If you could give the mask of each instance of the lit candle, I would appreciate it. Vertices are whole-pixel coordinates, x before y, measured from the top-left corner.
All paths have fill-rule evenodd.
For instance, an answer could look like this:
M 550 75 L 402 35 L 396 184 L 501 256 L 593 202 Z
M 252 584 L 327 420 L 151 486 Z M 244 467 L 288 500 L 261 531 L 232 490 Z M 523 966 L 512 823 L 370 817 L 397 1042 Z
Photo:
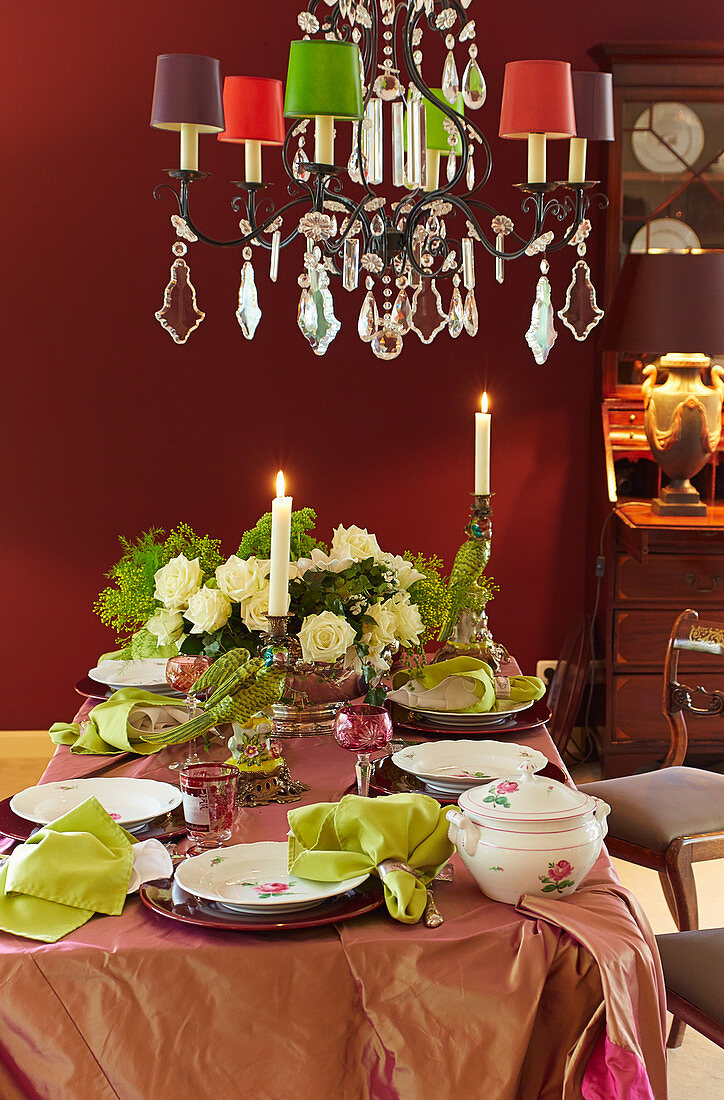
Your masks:
M 490 424 L 491 418 L 488 412 L 488 404 L 487 393 L 483 392 L 481 403 L 481 412 L 475 412 L 475 461 L 474 494 L 479 495 L 490 495 Z
M 292 497 L 284 495 L 285 485 L 283 472 L 280 470 L 277 475 L 277 494 L 272 503 L 271 552 L 269 602 L 269 616 L 287 615 L 288 601 L 290 544 Z

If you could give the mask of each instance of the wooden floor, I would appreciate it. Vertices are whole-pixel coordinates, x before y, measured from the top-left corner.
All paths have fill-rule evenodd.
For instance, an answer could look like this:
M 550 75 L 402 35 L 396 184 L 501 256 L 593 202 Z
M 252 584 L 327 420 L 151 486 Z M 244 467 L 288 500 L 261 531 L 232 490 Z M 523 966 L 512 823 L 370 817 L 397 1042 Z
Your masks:
M 3 799 L 29 786 L 34 785 L 42 774 L 54 750 L 53 745 L 46 730 L 40 731 L 0 731 L 0 799 Z

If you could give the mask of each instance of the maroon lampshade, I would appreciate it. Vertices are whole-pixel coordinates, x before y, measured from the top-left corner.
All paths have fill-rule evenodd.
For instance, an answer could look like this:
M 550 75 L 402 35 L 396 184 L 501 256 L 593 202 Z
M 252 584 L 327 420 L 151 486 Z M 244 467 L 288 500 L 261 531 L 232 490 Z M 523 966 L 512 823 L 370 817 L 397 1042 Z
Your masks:
M 670 353 L 715 355 L 724 352 L 724 251 L 710 251 L 698 253 L 659 253 L 629 254 L 621 270 L 612 301 L 603 323 L 598 343 L 599 350 L 657 355 Z
M 549 138 L 564 138 L 576 135 L 576 122 L 574 110 L 570 63 L 552 60 L 512 61 L 506 64 L 501 109 L 499 137 L 524 139 L 531 133 L 545 134 Z
M 213 58 L 194 54 L 167 54 L 158 56 L 157 61 L 151 120 L 151 126 L 168 130 L 180 130 L 182 125 L 189 124 L 197 126 L 201 132 L 216 132 L 224 130 L 224 119 L 219 61 Z
M 595 71 L 572 71 L 572 79 L 577 137 L 593 141 L 614 141 L 612 74 Z

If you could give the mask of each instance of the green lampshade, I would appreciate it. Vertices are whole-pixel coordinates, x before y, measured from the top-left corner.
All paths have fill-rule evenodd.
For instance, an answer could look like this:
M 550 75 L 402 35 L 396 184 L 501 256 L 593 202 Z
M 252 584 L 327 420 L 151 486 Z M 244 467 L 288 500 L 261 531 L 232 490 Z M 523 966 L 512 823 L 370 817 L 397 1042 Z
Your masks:
M 311 118 L 317 115 L 333 116 L 338 119 L 362 119 L 363 113 L 360 54 L 356 43 L 322 40 L 291 41 L 284 107 L 284 115 L 289 118 Z
M 428 99 L 424 99 L 426 122 L 426 147 L 430 150 L 439 150 L 447 153 L 451 148 L 448 143 L 448 134 L 444 126 L 444 122 L 447 116 Z M 464 101 L 461 92 L 454 103 L 449 103 L 444 96 L 441 88 L 430 88 L 431 91 L 436 98 L 464 116 Z M 453 151 L 459 156 L 462 152 L 462 142 L 459 137 Z

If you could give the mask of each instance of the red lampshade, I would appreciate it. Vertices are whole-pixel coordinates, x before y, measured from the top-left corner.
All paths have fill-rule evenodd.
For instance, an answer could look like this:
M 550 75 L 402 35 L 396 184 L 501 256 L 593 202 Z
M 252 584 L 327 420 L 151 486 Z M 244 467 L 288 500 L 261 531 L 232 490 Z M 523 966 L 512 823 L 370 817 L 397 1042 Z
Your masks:
M 233 142 L 258 141 L 263 145 L 281 145 L 285 137 L 283 114 L 283 94 L 281 80 L 240 76 L 229 76 L 224 81 L 223 98 L 226 127 L 218 136 L 219 141 Z
M 499 135 L 504 138 L 524 139 L 531 133 L 543 133 L 549 138 L 562 138 L 576 136 L 576 127 L 570 63 L 550 60 L 511 61 L 506 64 L 502 99 Z

